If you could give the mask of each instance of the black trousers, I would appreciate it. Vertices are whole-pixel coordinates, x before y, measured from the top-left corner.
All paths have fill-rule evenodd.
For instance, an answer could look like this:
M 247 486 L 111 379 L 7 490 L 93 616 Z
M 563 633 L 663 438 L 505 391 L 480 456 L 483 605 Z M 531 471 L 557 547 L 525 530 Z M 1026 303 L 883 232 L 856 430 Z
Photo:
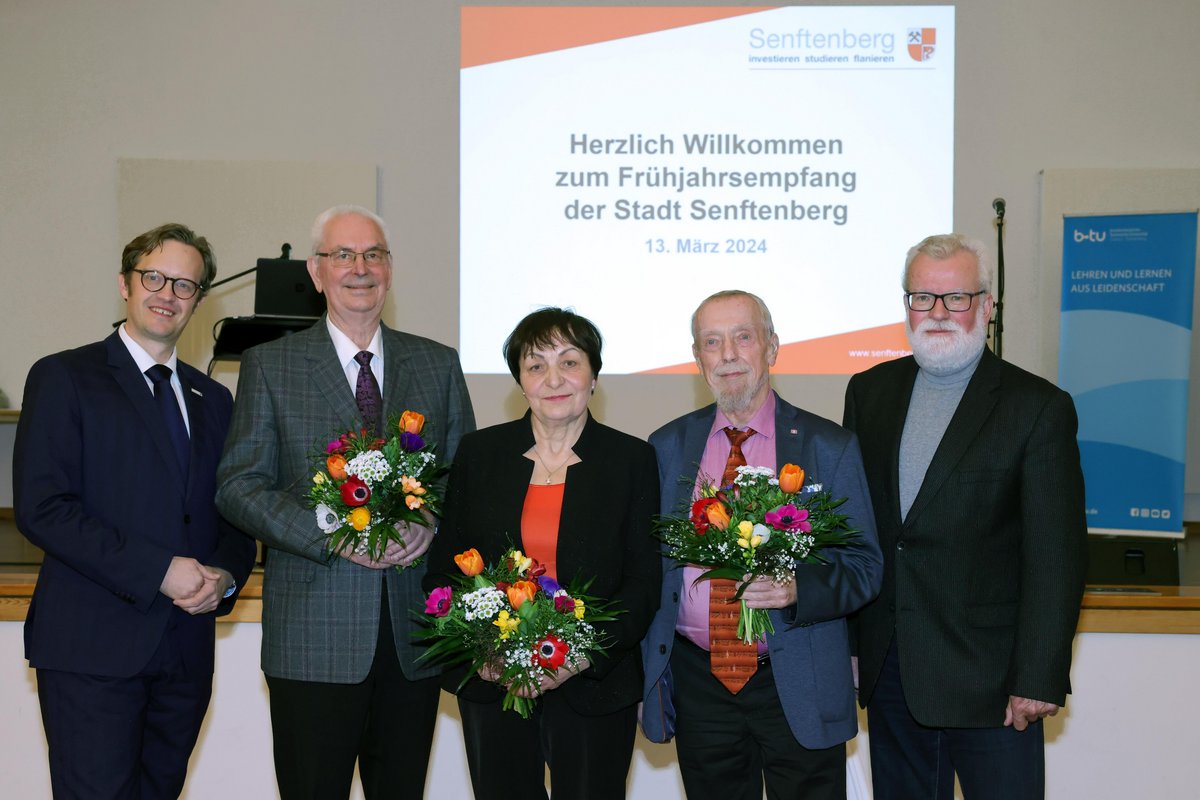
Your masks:
M 844 743 L 827 749 L 809 750 L 798 743 L 789 727 L 775 687 L 775 677 L 768 659 L 738 694 L 732 694 L 711 674 L 709 653 L 684 638 L 676 637 L 670 664 L 673 682 L 673 699 L 676 709 L 676 745 L 680 768 L 688 800 L 761 800 L 764 787 L 770 800 L 799 798 L 841 800 L 846 799 L 846 749 Z
M 438 677 L 411 681 L 404 676 L 398 659 L 389 614 L 385 586 L 379 636 L 373 664 L 365 680 L 357 684 L 335 684 L 290 680 L 267 676 L 277 782 L 282 800 L 345 800 L 350 794 L 356 760 L 366 799 L 416 800 L 423 796 L 440 692 Z
M 624 798 L 637 725 L 636 704 L 610 714 L 595 716 L 582 715 L 573 710 L 557 689 L 542 695 L 528 719 L 523 719 L 514 711 L 502 711 L 500 701 L 481 703 L 458 698 L 475 800 L 527 800 L 531 798 L 546 798 L 545 775 L 548 766 L 553 800 L 603 800 Z M 588 680 L 577 676 L 570 680 Z

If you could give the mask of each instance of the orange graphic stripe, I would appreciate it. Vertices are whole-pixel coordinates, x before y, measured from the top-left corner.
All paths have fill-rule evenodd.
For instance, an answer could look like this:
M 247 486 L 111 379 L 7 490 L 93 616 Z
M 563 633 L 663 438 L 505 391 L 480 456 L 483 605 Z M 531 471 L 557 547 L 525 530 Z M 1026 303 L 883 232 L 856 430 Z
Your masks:
M 858 373 L 880 363 L 911 354 L 902 322 L 890 325 L 781 345 L 773 372 L 783 374 L 820 375 L 846 375 Z M 698 370 L 694 361 L 645 371 L 644 374 L 696 374 Z
M 609 7 L 465 7 L 461 9 L 461 46 L 460 65 L 464 68 L 681 27 L 775 9 L 770 6 L 756 7 L 624 7 L 617 9 Z

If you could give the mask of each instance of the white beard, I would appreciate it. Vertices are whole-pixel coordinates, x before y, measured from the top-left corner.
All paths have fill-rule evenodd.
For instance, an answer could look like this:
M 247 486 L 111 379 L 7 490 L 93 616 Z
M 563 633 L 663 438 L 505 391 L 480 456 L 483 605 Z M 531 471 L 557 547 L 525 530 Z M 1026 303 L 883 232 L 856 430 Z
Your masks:
M 986 343 L 986 322 L 977 312 L 976 325 L 972 331 L 966 332 L 958 321 L 951 319 L 936 321 L 927 317 L 914 332 L 906 318 L 905 329 L 914 357 L 921 369 L 935 376 L 949 375 L 961 370 L 978 358 Z M 929 331 L 953 331 L 950 335 L 930 335 Z

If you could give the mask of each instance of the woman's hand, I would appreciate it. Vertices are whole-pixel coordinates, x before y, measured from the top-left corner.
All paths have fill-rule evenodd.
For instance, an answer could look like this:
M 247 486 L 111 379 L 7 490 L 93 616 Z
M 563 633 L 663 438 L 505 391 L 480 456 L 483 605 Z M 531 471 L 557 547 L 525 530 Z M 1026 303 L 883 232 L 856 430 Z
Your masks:
M 535 698 L 542 694 L 557 688 L 571 678 L 590 667 L 590 661 L 585 658 L 576 663 L 565 664 L 552 674 L 542 674 L 537 688 L 521 687 L 512 692 L 516 697 Z

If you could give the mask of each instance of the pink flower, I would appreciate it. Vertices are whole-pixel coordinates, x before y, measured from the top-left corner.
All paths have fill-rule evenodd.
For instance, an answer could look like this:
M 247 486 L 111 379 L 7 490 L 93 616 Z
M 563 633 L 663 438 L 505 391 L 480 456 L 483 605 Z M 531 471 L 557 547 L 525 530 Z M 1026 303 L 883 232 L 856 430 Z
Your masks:
M 427 599 L 425 606 L 425 613 L 437 617 L 443 617 L 448 614 L 451 606 L 452 590 L 450 587 L 438 587 L 431 591 Z
M 778 530 L 811 532 L 811 525 L 806 521 L 810 513 L 804 508 L 799 508 L 789 503 L 780 506 L 764 515 L 764 522 Z
M 574 599 L 564 593 L 564 594 L 554 596 L 554 605 L 557 612 L 565 614 L 573 614 L 576 604 Z

